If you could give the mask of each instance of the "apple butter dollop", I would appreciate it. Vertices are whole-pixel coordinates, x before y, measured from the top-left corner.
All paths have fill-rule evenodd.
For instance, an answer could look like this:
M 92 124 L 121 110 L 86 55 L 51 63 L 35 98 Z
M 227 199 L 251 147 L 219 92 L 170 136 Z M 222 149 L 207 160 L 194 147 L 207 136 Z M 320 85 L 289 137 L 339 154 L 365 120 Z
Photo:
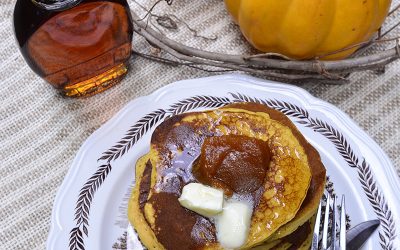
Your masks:
M 267 142 L 246 136 L 240 135 L 225 135 L 223 136 L 207 137 L 202 145 L 200 157 L 193 167 L 193 174 L 198 181 L 213 187 L 223 189 L 226 195 L 230 196 L 234 193 L 242 194 L 247 193 L 251 193 L 257 190 L 263 185 L 266 174 L 271 158 L 271 153 Z

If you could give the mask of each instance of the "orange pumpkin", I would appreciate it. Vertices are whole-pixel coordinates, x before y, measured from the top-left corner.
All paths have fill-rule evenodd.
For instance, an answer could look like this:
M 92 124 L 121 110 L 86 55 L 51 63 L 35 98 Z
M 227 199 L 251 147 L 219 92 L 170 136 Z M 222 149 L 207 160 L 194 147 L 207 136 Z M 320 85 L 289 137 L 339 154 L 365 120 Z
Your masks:
M 391 0 L 224 0 L 228 10 L 246 38 L 254 47 L 264 52 L 270 52 L 279 53 L 295 59 L 309 59 L 318 57 L 327 60 L 341 59 L 347 57 L 359 48 L 358 44 L 369 40 L 381 26 L 389 10 Z M 336 52 L 345 49 L 346 51 Z

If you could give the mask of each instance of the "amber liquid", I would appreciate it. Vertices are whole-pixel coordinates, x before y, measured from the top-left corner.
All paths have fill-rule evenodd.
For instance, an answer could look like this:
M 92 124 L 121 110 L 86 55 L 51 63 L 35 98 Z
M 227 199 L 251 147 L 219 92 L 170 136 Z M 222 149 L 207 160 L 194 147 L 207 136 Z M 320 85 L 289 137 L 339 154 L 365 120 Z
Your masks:
M 61 11 L 49 11 L 32 4 L 31 0 L 19 0 L 16 5 L 14 16 L 15 33 L 23 54 L 26 60 L 33 70 L 43 78 L 68 96 L 85 96 L 98 93 L 118 83 L 127 71 L 127 63 L 131 53 L 132 26 L 129 8 L 125 0 L 103 1 L 84 0 L 74 7 Z

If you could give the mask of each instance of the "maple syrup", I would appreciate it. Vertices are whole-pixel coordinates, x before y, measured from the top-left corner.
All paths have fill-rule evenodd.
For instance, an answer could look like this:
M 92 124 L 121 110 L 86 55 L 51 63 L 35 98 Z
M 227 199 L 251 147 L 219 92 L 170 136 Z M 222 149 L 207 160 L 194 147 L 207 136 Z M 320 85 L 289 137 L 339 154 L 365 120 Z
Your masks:
M 14 12 L 14 23 L 15 33 L 22 54 L 32 70 L 56 88 L 61 90 L 67 96 L 87 96 L 101 92 L 118 83 L 127 72 L 127 65 L 131 52 L 131 44 L 133 32 L 130 11 L 126 0 L 79 0 L 17 0 Z

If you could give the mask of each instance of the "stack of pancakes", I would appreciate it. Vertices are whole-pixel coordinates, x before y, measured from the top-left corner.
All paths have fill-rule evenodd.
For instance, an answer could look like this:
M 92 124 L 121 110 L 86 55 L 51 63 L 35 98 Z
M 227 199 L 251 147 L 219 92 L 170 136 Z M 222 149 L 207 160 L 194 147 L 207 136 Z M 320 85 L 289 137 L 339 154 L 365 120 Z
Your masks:
M 213 110 L 199 112 L 187 113 L 169 118 L 157 127 L 152 135 L 150 152 L 139 159 L 136 165 L 136 184 L 129 203 L 128 218 L 136 230 L 143 245 L 148 249 L 222 249 L 217 239 L 215 225 L 213 221 L 181 206 L 178 200 L 184 186 L 189 183 L 200 182 L 193 173 L 193 165 L 199 157 L 204 139 L 210 137 L 240 135 L 258 139 L 267 143 L 271 154 L 270 161 L 261 191 L 252 196 L 253 212 L 247 241 L 240 249 L 306 249 L 310 247 L 315 214 L 325 186 L 325 170 L 318 153 L 306 140 L 291 121 L 282 113 L 259 104 L 251 103 L 237 103 Z

